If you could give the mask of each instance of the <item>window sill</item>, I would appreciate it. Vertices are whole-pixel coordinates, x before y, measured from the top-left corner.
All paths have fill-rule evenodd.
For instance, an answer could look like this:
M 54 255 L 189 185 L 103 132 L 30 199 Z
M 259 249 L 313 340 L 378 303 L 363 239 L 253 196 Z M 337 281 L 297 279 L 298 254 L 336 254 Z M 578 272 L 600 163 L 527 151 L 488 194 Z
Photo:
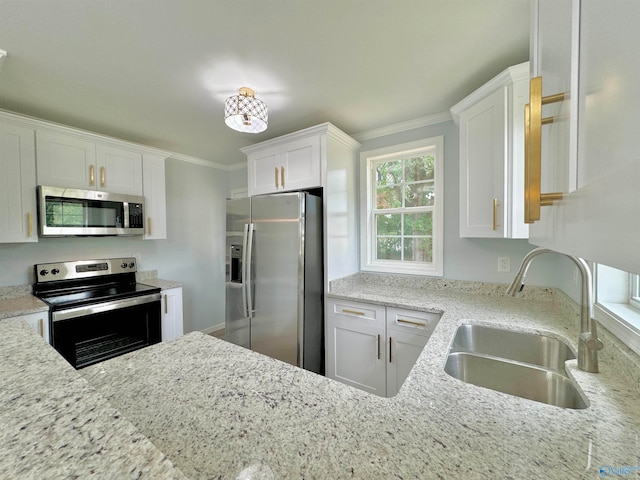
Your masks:
M 360 270 L 364 271 L 395 274 L 420 275 L 424 276 L 439 277 L 443 276 L 442 268 L 438 268 L 433 264 L 427 264 L 411 265 L 405 264 L 399 265 L 400 262 L 386 262 L 380 261 L 374 263 L 372 262 L 362 266 Z
M 640 311 L 624 303 L 600 302 L 594 306 L 594 317 L 602 325 L 636 353 L 640 356 Z

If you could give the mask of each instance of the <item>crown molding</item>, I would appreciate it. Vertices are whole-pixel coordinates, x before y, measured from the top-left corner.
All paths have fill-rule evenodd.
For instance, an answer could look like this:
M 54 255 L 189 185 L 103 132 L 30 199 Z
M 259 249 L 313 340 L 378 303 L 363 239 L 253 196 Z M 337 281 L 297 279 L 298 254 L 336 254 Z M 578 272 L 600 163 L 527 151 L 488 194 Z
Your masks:
M 448 111 L 438 113 L 421 117 L 411 120 L 402 122 L 371 130 L 351 135 L 352 138 L 359 142 L 397 133 L 428 126 L 452 120 L 451 113 Z

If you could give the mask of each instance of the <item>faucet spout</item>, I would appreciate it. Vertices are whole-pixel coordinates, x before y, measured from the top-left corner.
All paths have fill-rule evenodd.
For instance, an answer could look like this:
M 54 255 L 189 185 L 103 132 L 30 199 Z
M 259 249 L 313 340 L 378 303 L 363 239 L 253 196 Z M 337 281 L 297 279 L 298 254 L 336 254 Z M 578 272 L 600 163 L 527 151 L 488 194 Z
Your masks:
M 588 264 L 581 258 L 559 253 L 546 248 L 540 247 L 529 252 L 524 258 L 516 275 L 507 290 L 507 294 L 515 297 L 524 287 L 524 281 L 528 269 L 533 259 L 539 255 L 546 253 L 557 253 L 570 259 L 577 267 L 581 275 L 580 332 L 578 342 L 578 368 L 593 373 L 599 372 L 597 352 L 603 348 L 603 343 L 597 338 L 597 328 L 592 312 L 592 277 Z

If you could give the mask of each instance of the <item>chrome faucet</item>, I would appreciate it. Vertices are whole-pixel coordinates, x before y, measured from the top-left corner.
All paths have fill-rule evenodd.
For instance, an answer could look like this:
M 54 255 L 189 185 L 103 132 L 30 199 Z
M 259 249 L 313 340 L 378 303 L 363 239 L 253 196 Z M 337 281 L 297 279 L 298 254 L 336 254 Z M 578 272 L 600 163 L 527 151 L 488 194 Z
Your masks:
M 524 279 L 530 264 L 536 256 L 546 253 L 557 253 L 570 259 L 576 264 L 582 277 L 580 323 L 580 333 L 578 341 L 578 368 L 591 373 L 598 373 L 598 357 L 597 352 L 603 348 L 603 343 L 598 339 L 596 324 L 592 312 L 592 278 L 588 264 L 581 258 L 559 253 L 549 249 L 540 247 L 531 251 L 525 256 L 513 281 L 507 289 L 507 294 L 515 297 L 524 287 Z

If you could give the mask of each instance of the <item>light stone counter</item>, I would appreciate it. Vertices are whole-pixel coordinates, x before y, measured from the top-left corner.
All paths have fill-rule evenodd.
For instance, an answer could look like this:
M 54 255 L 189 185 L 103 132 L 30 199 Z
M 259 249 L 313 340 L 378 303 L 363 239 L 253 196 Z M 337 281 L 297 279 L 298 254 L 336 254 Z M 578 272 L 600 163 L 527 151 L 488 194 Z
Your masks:
M 502 286 L 491 291 L 430 285 L 376 282 L 374 276 L 334 285 L 334 297 L 445 312 L 398 396 L 386 400 L 200 333 L 191 333 L 172 342 L 163 343 L 81 370 L 81 374 L 190 478 L 421 479 L 439 478 L 450 479 L 565 479 L 600 478 L 600 467 L 640 469 L 640 416 L 638 358 L 602 331 L 605 348 L 600 354 L 601 374 L 590 374 L 577 370 L 574 361 L 567 364 L 591 404 L 586 410 L 562 409 L 467 384 L 444 374 L 443 367 L 451 338 L 458 324 L 473 322 L 553 333 L 575 345 L 578 318 L 550 291 L 534 292 L 528 300 L 501 297 Z
M 0 479 L 24 479 L 45 480 L 66 479 L 184 479 L 184 475 L 146 438 L 93 388 L 51 347 L 24 322 L 16 320 L 0 321 Z

